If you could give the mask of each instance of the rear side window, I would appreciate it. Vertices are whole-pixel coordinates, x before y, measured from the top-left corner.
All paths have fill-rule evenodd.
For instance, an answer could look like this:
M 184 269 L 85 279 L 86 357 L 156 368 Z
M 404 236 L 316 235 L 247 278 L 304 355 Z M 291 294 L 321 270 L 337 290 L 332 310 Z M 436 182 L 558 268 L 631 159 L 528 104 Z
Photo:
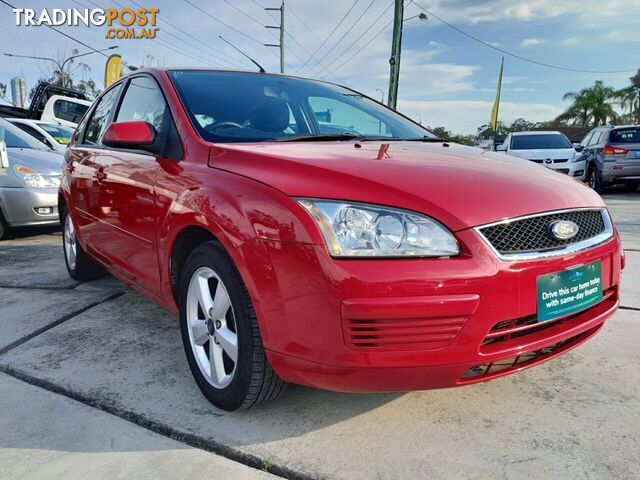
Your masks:
M 609 142 L 613 143 L 640 143 L 640 128 L 634 127 L 634 128 L 615 129 L 610 132 Z
M 81 118 L 89 107 L 85 105 L 65 100 L 59 99 L 53 103 L 53 111 L 56 118 L 74 123 L 78 123 Z
M 595 131 L 593 135 L 590 140 L 588 145 L 591 146 L 597 145 L 601 142 L 600 141 L 603 133 L 600 129 L 600 131 Z
M 120 88 L 119 86 L 110 90 L 102 97 L 101 97 L 88 122 L 84 137 L 84 143 L 91 145 L 99 145 L 101 140 L 102 135 L 106 129 L 110 120 L 112 111 L 115 107 L 115 103 L 118 97 L 118 93 Z
M 167 106 L 164 98 L 160 90 L 155 81 L 148 77 L 138 77 L 131 80 L 126 91 L 118 113 L 116 121 L 145 121 L 153 125 L 157 131 L 162 131 L 162 124 Z

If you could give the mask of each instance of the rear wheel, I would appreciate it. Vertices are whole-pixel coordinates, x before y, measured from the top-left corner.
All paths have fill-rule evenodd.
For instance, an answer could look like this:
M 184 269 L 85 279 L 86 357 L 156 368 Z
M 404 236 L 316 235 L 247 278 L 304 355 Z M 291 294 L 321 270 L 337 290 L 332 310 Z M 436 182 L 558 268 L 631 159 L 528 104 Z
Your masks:
M 181 332 L 186 355 L 193 375 L 200 389 L 207 399 L 221 409 L 230 411 L 255 406 L 278 397 L 284 392 L 287 384 L 277 377 L 266 358 L 255 313 L 242 279 L 224 250 L 217 242 L 208 242 L 196 248 L 187 259 L 180 276 L 179 293 Z
M 85 281 L 92 280 L 101 277 L 106 273 L 103 268 L 99 265 L 87 255 L 77 241 L 74 224 L 68 211 L 65 211 L 63 217 L 63 246 L 65 262 L 69 274 L 74 280 Z
M 10 228 L 8 223 L 5 219 L 2 213 L 2 211 L 0 208 L 0 240 L 6 239 L 9 233 Z
M 605 189 L 605 186 L 602 180 L 597 168 L 594 164 L 590 164 L 588 170 L 586 182 L 593 190 L 600 194 L 604 193 Z

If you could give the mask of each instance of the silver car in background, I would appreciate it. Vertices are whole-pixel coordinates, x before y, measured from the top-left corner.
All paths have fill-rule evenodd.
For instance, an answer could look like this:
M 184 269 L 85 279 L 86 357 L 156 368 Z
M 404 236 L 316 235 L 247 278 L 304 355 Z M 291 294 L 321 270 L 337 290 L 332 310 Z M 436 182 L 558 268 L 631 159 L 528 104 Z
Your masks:
M 6 237 L 10 228 L 21 226 L 53 225 L 59 223 L 57 207 L 58 188 L 60 181 L 63 156 L 48 147 L 0 117 L 0 151 L 2 158 L 0 165 L 0 240 Z
M 587 164 L 587 183 L 599 193 L 603 193 L 606 187 L 613 184 L 624 184 L 628 190 L 635 190 L 640 184 L 640 125 L 627 125 L 623 126 L 604 126 L 595 128 L 587 134 L 582 142 L 584 148 L 582 158 Z

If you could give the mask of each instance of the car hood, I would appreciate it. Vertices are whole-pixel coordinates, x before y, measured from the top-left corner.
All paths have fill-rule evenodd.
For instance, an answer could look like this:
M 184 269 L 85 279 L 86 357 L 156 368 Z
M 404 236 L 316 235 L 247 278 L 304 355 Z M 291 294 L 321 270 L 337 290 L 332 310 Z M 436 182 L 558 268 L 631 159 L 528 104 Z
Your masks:
M 51 150 L 52 151 L 23 148 L 7 148 L 7 152 L 10 166 L 21 165 L 31 168 L 39 172 L 49 175 L 61 175 L 62 167 L 64 161 L 64 157 L 61 153 Z
M 575 148 L 565 148 L 563 149 L 540 149 L 518 150 L 510 150 L 509 155 L 525 159 L 532 160 L 559 159 L 572 160 L 576 153 Z
M 243 175 L 273 187 L 292 197 L 310 197 L 374 203 L 417 211 L 434 217 L 454 231 L 513 217 L 560 209 L 603 206 L 602 200 L 594 191 L 563 174 L 530 162 L 514 162 L 506 156 L 459 145 L 415 142 L 313 142 L 298 143 L 274 143 L 218 145 L 211 147 L 209 166 Z

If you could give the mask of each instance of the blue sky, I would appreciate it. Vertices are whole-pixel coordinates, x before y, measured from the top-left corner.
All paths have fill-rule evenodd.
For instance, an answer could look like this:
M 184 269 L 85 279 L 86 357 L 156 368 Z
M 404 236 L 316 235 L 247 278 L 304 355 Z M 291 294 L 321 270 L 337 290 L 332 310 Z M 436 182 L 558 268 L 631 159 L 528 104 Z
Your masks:
M 519 55 L 547 63 L 585 70 L 623 70 L 640 68 L 640 30 L 637 23 L 640 18 L 640 1 L 636 0 L 529 0 L 525 2 L 510 0 L 406 0 L 405 19 L 417 15 L 421 5 L 445 20 L 474 36 Z M 473 133 L 478 125 L 487 122 L 494 97 L 501 54 L 471 40 L 433 18 L 425 20 L 412 19 L 405 23 L 398 108 L 429 126 L 444 126 L 457 133 Z M 96 48 L 118 45 L 124 60 L 133 65 L 148 64 L 166 66 L 230 66 L 217 52 L 233 59 L 233 66 L 251 68 L 247 62 L 217 37 L 222 35 L 260 61 L 270 71 L 278 71 L 277 52 L 261 45 L 278 41 L 261 25 L 275 22 L 260 6 L 279 7 L 279 0 L 133 0 L 147 8 L 160 8 L 158 40 L 106 40 L 104 27 L 61 27 L 62 31 Z M 318 48 L 353 4 L 353 0 L 289 0 L 286 12 L 287 73 L 299 73 L 348 85 L 377 98 L 388 89 L 388 67 L 393 9 L 389 0 L 358 0 L 348 17 L 304 68 L 300 68 Z M 599 78 L 616 87 L 623 87 L 631 73 L 594 74 L 555 70 L 525 62 L 506 56 L 500 119 L 508 122 L 520 116 L 535 121 L 551 119 L 567 106 L 562 100 L 563 93 L 587 86 Z M 14 15 L 9 7 L 0 4 L 0 42 L 2 52 L 41 56 L 54 56 L 77 47 L 83 53 L 86 49 L 44 27 L 16 27 Z M 14 6 L 25 8 L 137 8 L 131 0 L 105 1 L 93 0 L 13 0 Z M 30 88 L 50 67 L 48 62 L 3 58 L 0 64 L 0 82 L 8 84 L 12 76 L 23 75 Z M 83 59 L 92 69 L 84 75 L 102 84 L 105 57 L 95 54 Z

